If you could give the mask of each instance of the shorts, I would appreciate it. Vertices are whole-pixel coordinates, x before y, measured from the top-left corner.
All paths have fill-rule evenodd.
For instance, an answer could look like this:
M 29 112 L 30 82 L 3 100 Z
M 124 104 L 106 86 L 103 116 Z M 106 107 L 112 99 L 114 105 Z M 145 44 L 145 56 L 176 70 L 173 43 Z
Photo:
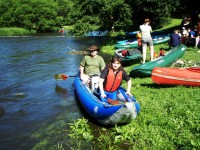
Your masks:
M 142 46 L 153 46 L 153 41 L 151 37 L 142 37 Z

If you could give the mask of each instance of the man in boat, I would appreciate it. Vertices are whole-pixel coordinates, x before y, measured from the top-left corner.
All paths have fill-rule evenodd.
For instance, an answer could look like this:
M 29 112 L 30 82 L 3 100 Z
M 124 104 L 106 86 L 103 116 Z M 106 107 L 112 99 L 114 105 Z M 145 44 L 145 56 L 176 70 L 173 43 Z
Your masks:
M 105 68 L 105 64 L 104 60 L 100 55 L 99 57 L 98 53 L 100 50 L 96 45 L 92 45 L 88 48 L 89 51 L 89 55 L 86 55 L 82 60 L 80 64 L 80 77 L 84 84 L 85 83 L 89 83 L 90 79 L 91 76 L 96 75 L 100 75 L 100 72 Z

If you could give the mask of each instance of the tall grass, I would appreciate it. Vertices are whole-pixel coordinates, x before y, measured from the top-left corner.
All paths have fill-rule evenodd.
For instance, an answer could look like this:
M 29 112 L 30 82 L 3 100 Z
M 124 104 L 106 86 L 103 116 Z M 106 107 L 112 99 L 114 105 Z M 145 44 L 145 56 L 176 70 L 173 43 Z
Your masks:
M 14 27 L 10 28 L 2 27 L 4 28 L 0 28 L 0 36 L 12 36 L 21 35 L 25 35 L 35 33 L 37 32 L 32 30 L 31 32 L 27 30 L 28 29 Z

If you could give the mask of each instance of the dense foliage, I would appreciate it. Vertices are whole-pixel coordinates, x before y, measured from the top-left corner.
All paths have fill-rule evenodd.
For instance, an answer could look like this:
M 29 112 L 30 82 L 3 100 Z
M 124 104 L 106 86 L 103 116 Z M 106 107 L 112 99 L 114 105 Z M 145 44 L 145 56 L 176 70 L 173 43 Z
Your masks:
M 121 31 L 119 30 L 128 31 L 132 31 L 137 29 L 138 25 L 142 23 L 145 17 L 149 17 L 152 21 L 152 25 L 154 29 L 162 27 L 166 23 L 168 22 L 168 18 L 174 14 L 177 16 L 182 17 L 189 14 L 194 13 L 198 8 L 195 3 L 188 0 L 181 1 L 181 0 L 173 1 L 175 0 L 133 0 L 135 1 L 127 0 L 115 0 L 117 1 L 109 0 L 48 0 L 0 0 L 0 27 L 20 27 L 28 29 L 30 31 L 34 29 L 38 32 L 49 32 L 53 31 L 58 30 L 64 25 L 73 25 L 74 27 L 73 33 L 76 35 L 82 35 L 90 31 L 98 30 L 102 31 L 106 30 Z

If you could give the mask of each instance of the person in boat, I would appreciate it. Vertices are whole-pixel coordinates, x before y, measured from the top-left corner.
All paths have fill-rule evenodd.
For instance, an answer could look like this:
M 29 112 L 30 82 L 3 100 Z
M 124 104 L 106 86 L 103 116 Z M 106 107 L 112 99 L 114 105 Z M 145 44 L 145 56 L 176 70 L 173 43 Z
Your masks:
M 82 60 L 80 64 L 80 78 L 83 82 L 84 83 L 89 83 L 90 79 L 91 76 L 96 75 L 100 75 L 100 73 L 105 67 L 105 63 L 103 58 L 102 57 L 98 55 L 98 53 L 100 50 L 96 45 L 92 45 L 88 48 L 89 52 L 89 55 L 86 55 Z
M 114 56 L 116 57 L 113 57 L 110 63 L 102 70 L 99 81 L 99 88 L 102 102 L 103 101 L 108 101 L 104 98 L 109 98 L 113 100 L 116 100 L 117 98 L 117 91 L 118 89 L 121 85 L 123 80 L 127 81 L 127 90 L 126 94 L 130 96 L 133 95 L 129 92 L 131 91 L 131 87 L 132 83 L 130 78 L 124 70 L 121 64 L 121 60 L 119 56 Z
M 146 50 L 147 44 L 150 48 L 150 53 L 151 61 L 153 60 L 154 56 L 154 50 L 153 41 L 151 35 L 152 29 L 150 25 L 150 19 L 148 18 L 146 18 L 143 25 L 139 25 L 141 26 L 139 27 L 141 32 L 142 38 L 142 44 L 143 58 L 143 62 L 141 63 L 145 63 L 146 59 Z

